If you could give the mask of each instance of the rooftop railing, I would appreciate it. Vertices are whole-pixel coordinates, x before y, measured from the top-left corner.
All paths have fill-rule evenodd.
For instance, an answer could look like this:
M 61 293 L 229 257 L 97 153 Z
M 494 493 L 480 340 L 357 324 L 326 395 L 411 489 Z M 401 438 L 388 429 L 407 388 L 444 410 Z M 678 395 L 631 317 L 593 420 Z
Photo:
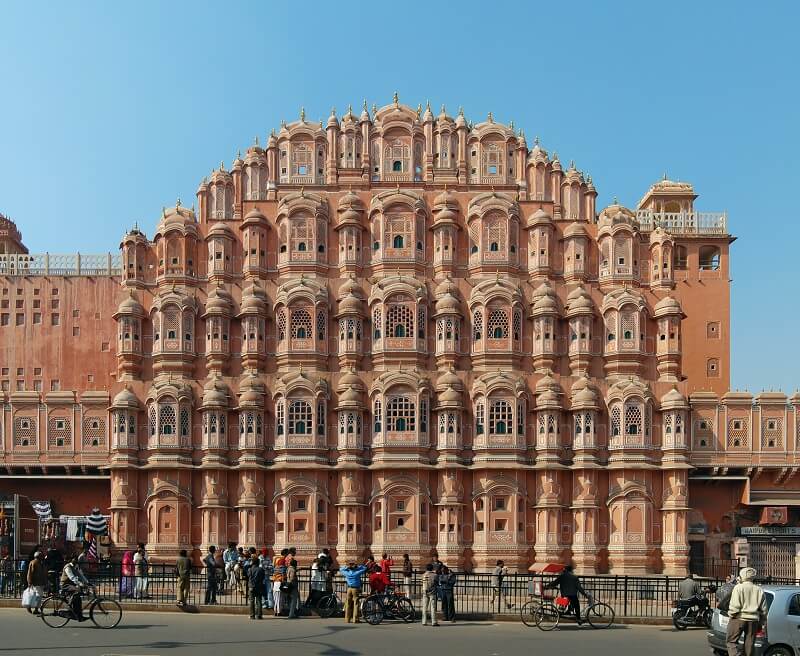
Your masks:
M 122 275 L 122 259 L 121 254 L 106 253 L 102 254 L 61 254 L 40 253 L 36 254 L 0 254 L 0 275 L 18 276 L 37 275 L 68 276 L 111 276 Z
M 637 217 L 642 231 L 650 231 L 660 227 L 670 233 L 677 235 L 728 235 L 727 224 L 727 214 L 723 212 L 681 212 L 677 213 L 661 212 L 655 212 L 651 210 L 637 210 Z

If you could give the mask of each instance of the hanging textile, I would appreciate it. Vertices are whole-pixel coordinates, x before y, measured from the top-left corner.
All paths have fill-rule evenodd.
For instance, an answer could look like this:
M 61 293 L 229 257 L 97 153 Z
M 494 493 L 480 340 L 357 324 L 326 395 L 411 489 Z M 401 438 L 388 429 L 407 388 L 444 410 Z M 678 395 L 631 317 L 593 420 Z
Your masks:
M 88 553 L 88 558 L 90 562 L 97 562 L 98 559 L 97 542 L 96 538 L 93 535 L 90 541 Z
M 48 501 L 31 501 L 31 505 L 34 511 L 40 520 L 46 521 L 52 518 L 52 512 L 51 503 Z
M 76 542 L 79 538 L 78 521 L 75 519 L 67 519 L 66 524 L 66 534 L 65 539 L 69 542 Z
M 107 533 L 107 520 L 100 512 L 99 508 L 94 508 L 91 515 L 87 516 L 86 521 L 86 530 L 90 532 L 95 536 L 104 535 Z

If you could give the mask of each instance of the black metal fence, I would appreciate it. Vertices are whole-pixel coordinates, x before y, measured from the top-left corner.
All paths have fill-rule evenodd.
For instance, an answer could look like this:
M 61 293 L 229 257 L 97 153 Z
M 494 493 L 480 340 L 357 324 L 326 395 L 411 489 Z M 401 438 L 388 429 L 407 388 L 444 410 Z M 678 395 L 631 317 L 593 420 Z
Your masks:
M 593 575 L 580 577 L 583 586 L 591 596 L 612 606 L 619 618 L 669 618 L 674 600 L 678 598 L 680 578 L 664 576 Z M 508 574 L 498 588 L 491 573 L 458 573 L 454 593 L 457 614 L 463 616 L 516 615 L 523 604 L 531 598 L 554 593 L 543 588 L 555 578 L 551 575 L 529 574 Z M 85 567 L 87 576 L 99 594 L 134 604 L 175 604 L 177 579 L 174 565 L 150 564 L 148 577 L 124 576 L 119 563 Z M 221 567 L 214 582 L 217 605 L 244 607 L 248 602 L 246 581 L 225 580 Z M 15 567 L 0 574 L 0 598 L 19 598 L 26 586 L 24 571 Z M 205 569 L 195 567 L 191 574 L 187 604 L 197 606 L 205 605 L 208 579 Z M 394 572 L 391 581 L 419 607 L 422 594 L 422 572 L 415 572 L 408 586 L 400 573 Z M 305 600 L 309 593 L 311 574 L 309 569 L 300 569 L 299 574 L 301 601 Z M 345 585 L 343 577 L 334 574 L 333 585 L 340 599 L 344 599 Z M 799 585 L 800 581 L 769 579 L 762 582 L 777 584 Z M 722 584 L 724 577 L 700 579 L 702 585 Z M 50 589 L 57 585 L 59 574 L 51 571 Z M 711 602 L 715 603 L 715 595 L 710 593 Z M 369 589 L 365 576 L 365 591 Z

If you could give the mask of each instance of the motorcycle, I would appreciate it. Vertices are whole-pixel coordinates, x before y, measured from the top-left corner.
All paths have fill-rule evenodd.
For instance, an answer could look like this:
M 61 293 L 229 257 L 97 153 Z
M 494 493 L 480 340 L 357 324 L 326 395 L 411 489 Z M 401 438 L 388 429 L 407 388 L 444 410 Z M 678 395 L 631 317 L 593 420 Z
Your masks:
M 716 586 L 712 585 L 702 589 L 700 593 L 689 599 L 675 601 L 672 616 L 672 622 L 676 629 L 681 630 L 685 630 L 690 627 L 699 627 L 710 628 L 712 620 L 713 611 L 707 594 L 716 592 Z

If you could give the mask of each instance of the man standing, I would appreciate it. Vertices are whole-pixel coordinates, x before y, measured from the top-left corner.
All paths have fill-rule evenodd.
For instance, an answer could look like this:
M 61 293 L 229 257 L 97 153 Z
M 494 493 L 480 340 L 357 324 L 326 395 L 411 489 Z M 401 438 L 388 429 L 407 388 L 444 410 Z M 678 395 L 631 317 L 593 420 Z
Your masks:
M 205 605 L 216 605 L 217 577 L 217 563 L 215 554 L 216 550 L 216 546 L 212 545 L 208 549 L 208 553 L 203 562 L 206 569 L 207 579 L 205 598 Z
M 434 569 L 434 563 L 428 563 L 422 579 L 423 596 L 422 617 L 422 624 L 424 627 L 427 623 L 427 616 L 430 615 L 431 621 L 431 626 L 439 626 L 437 618 L 438 576 Z
M 701 587 L 698 581 L 694 580 L 694 575 L 690 572 L 679 584 L 679 598 L 682 600 L 689 600 L 701 593 Z
M 299 583 L 297 571 L 297 561 L 290 557 L 286 572 L 286 582 L 288 601 L 288 619 L 295 619 L 299 618 L 298 612 L 299 608 Z
M 263 610 L 262 599 L 265 594 L 265 589 L 266 575 L 264 569 L 259 566 L 258 556 L 254 553 L 251 558 L 251 564 L 248 570 L 248 585 L 250 612 L 250 619 L 263 619 Z
M 499 605 L 504 598 L 508 610 L 513 608 L 514 604 L 509 603 L 505 594 L 504 586 L 504 580 L 508 572 L 503 560 L 498 560 L 492 574 L 491 582 L 492 586 L 492 594 L 490 604 L 493 608 L 496 599 Z
M 135 554 L 133 559 L 135 572 L 135 598 L 144 599 L 149 598 L 148 590 L 149 580 L 149 564 L 146 552 L 143 543 L 140 543 Z
M 765 595 L 760 586 L 756 585 L 753 581 L 756 575 L 756 570 L 750 567 L 746 567 L 741 570 L 739 578 L 740 582 L 733 588 L 728 608 L 729 621 L 726 633 L 726 644 L 729 656 L 739 656 L 738 640 L 744 633 L 744 656 L 751 656 L 754 652 L 754 644 L 756 632 L 766 617 L 767 608 Z
M 189 595 L 192 564 L 185 549 L 181 549 L 176 564 L 177 586 L 176 594 L 177 598 L 177 605 L 182 608 L 186 606 L 186 602 Z
M 287 562 L 289 550 L 285 548 L 281 550 L 280 554 L 275 556 L 273 562 L 273 568 L 274 572 L 272 576 L 272 580 L 274 601 L 274 615 L 277 616 L 281 614 L 283 601 L 281 588 L 284 581 L 287 567 Z
M 406 595 L 411 600 L 412 592 L 413 570 L 413 566 L 408 553 L 403 554 L 402 571 L 403 579 Z
M 456 580 L 456 574 L 450 570 L 447 566 L 443 566 L 439 578 L 439 583 L 441 595 L 444 618 L 445 621 L 456 622 L 455 614 L 454 591 Z
M 47 584 L 48 574 L 44 562 L 44 557 L 41 551 L 37 551 L 29 564 L 27 574 L 27 582 L 28 586 L 35 589 L 40 603 L 44 596 L 44 589 Z M 38 614 L 38 608 L 34 608 L 34 614 Z
M 580 610 L 579 593 L 588 599 L 591 597 L 582 586 L 578 577 L 573 572 L 573 565 L 567 564 L 561 574 L 553 581 L 545 586 L 545 589 L 559 588 L 561 596 L 566 597 L 569 601 L 569 609 L 573 610 L 578 625 L 582 624 Z
M 368 569 L 363 565 L 356 567 L 355 562 L 350 561 L 346 567 L 340 570 L 346 581 L 347 588 L 345 604 L 345 621 L 348 623 L 359 623 L 359 610 L 358 597 L 361 591 L 362 583 L 362 576 Z

